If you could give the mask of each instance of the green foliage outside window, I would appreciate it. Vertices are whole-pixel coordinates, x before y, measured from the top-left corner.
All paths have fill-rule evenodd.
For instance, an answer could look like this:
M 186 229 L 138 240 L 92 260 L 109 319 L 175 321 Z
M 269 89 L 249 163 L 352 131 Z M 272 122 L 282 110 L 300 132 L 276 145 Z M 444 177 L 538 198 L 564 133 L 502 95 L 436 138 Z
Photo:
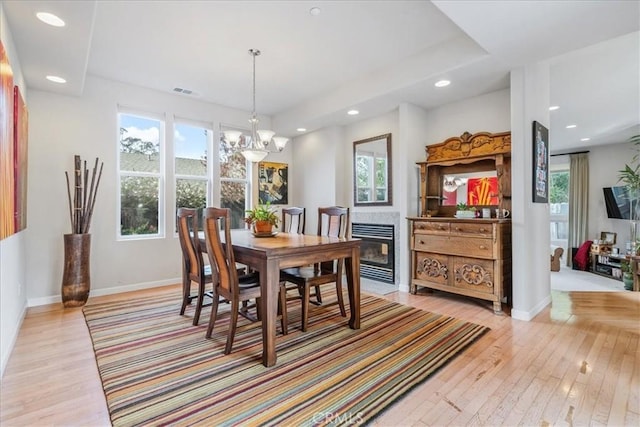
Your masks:
M 121 235 L 146 234 L 154 234 L 158 233 L 158 204 L 159 206 L 158 194 L 159 180 L 154 177 L 145 177 L 127 176 L 121 179 Z
M 569 171 L 562 171 L 560 172 L 551 172 L 550 177 L 550 182 L 549 203 L 568 203 L 569 187 Z
M 375 201 L 371 198 L 375 195 L 376 201 L 386 201 L 386 158 L 380 157 L 375 158 L 371 156 L 363 155 L 358 155 L 356 159 L 356 176 L 358 201 Z M 370 172 L 375 164 L 373 176 L 370 176 Z M 373 178 L 374 182 L 370 181 Z

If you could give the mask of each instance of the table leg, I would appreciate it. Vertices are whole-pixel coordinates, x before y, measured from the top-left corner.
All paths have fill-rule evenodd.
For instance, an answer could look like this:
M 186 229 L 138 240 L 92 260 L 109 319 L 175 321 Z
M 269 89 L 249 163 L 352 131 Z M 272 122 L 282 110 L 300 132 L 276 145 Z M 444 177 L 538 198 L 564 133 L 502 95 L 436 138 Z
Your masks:
M 358 246 L 352 250 L 351 257 L 345 258 L 345 263 L 348 287 L 350 310 L 351 316 L 349 322 L 349 326 L 353 329 L 360 329 L 360 250 Z
M 280 272 L 279 267 L 279 262 L 275 260 L 268 260 L 264 269 L 260 270 L 262 330 L 263 338 L 263 352 L 262 359 L 264 366 L 268 367 L 276 365 L 277 357 L 275 347 L 279 283 Z

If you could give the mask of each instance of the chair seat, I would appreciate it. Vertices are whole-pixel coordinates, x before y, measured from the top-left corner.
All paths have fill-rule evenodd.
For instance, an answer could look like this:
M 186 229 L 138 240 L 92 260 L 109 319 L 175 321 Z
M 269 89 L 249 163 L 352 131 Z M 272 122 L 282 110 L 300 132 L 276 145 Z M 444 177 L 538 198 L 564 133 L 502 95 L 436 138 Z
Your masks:
M 244 274 L 238 276 L 239 285 L 241 289 L 248 289 L 260 286 L 260 279 L 258 273 L 250 273 L 248 274 Z
M 329 275 L 333 275 L 337 277 L 335 271 L 315 269 L 311 266 L 306 266 L 304 267 L 298 267 L 283 269 L 280 272 L 281 281 L 286 281 L 294 283 L 297 283 L 301 280 L 305 280 L 308 284 L 313 285 L 313 279 L 322 279 L 323 283 L 327 283 L 328 277 Z

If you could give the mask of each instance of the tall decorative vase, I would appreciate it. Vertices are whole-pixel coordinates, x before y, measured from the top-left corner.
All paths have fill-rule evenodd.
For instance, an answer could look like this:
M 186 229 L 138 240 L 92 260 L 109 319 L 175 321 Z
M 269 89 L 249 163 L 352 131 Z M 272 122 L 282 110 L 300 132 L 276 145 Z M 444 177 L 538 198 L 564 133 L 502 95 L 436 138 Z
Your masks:
M 70 308 L 83 306 L 86 302 L 89 296 L 90 288 L 90 254 L 91 234 L 64 234 L 64 269 L 62 283 L 62 300 L 64 307 Z

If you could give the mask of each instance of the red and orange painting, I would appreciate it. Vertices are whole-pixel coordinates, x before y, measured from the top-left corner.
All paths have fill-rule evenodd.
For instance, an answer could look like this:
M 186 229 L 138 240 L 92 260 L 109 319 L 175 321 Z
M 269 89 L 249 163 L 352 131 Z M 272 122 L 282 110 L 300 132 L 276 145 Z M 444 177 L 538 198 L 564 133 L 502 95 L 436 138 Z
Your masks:
M 467 205 L 498 205 L 498 182 L 497 177 L 484 177 L 482 178 L 472 178 L 468 179 L 467 186 L 468 191 L 467 194 Z
M 13 116 L 13 94 L 14 90 L 13 81 L 13 75 L 6 52 L 2 43 L 0 41 L 0 240 L 10 236 L 15 233 L 15 194 L 14 171 L 14 136 L 13 127 L 14 123 Z

